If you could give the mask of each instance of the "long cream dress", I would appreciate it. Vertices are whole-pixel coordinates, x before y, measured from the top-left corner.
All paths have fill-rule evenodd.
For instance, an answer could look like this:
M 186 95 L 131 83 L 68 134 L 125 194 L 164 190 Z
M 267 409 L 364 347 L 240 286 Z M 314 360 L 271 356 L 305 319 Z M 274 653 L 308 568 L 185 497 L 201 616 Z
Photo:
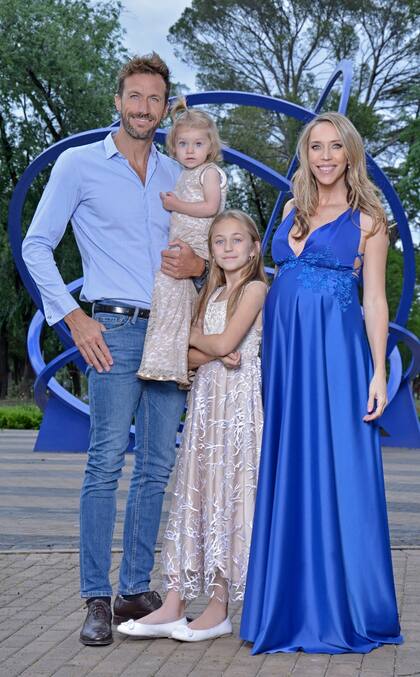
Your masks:
M 197 297 L 197 291 L 191 279 L 175 279 L 158 271 L 155 277 L 151 308 L 141 364 L 137 375 L 143 379 L 173 381 L 185 386 L 191 385 L 188 375 L 188 347 L 192 315 Z M 178 238 L 190 245 L 196 254 L 208 261 L 209 255 L 207 242 L 209 229 L 213 218 L 200 218 L 172 212 L 170 230 L 170 241 Z M 226 198 L 226 175 L 215 163 L 207 163 L 193 169 L 183 169 L 175 187 L 175 193 L 179 199 L 188 202 L 198 202 L 204 200 L 203 185 L 203 176 L 210 167 L 216 168 L 220 175 L 221 185 L 221 200 L 219 212 L 223 211 Z
M 218 358 L 199 367 L 189 394 L 188 406 L 181 446 L 177 459 L 175 488 L 163 543 L 162 566 L 165 587 L 177 590 L 187 600 L 204 593 L 208 596 L 215 596 L 224 601 L 243 600 L 252 527 L 263 422 L 259 349 L 262 330 L 255 324 L 240 344 L 241 364 L 238 369 L 227 369 Z M 205 314 L 203 330 L 205 334 L 222 333 L 225 327 L 227 301 L 216 301 L 223 288 L 219 288 L 210 299 Z

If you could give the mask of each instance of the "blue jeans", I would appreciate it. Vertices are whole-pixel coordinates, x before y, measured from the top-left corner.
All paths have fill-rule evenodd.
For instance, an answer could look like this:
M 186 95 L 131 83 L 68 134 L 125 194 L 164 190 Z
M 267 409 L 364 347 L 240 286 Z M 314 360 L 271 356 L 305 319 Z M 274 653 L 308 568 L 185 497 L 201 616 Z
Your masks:
M 163 497 L 176 456 L 176 434 L 185 403 L 185 392 L 178 389 L 174 382 L 142 381 L 136 377 L 143 349 L 147 320 L 106 313 L 96 313 L 95 318 L 107 327 L 103 335 L 112 355 L 114 363 L 109 372 L 99 373 L 91 367 L 88 373 L 89 395 L 91 418 L 90 441 L 87 464 L 81 494 L 80 517 L 80 565 L 82 597 L 110 596 L 112 592 L 109 576 L 113 533 L 116 514 L 116 491 L 124 464 L 125 452 L 128 445 L 130 426 L 134 416 L 136 433 L 135 460 L 126 507 L 123 542 L 123 556 L 120 571 L 119 594 L 134 594 L 149 591 L 150 575 L 154 562 L 154 551 L 160 520 Z

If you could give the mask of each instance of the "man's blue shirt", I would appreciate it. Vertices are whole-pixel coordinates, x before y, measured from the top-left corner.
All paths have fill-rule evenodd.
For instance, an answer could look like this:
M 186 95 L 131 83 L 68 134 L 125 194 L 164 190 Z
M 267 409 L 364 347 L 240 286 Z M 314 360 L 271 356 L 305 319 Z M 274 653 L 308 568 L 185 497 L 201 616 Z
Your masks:
M 160 252 L 167 247 L 170 214 L 163 208 L 159 192 L 173 190 L 181 169 L 177 162 L 162 154 L 152 145 L 148 160 L 146 180 L 144 185 L 126 158 L 118 151 L 111 133 L 102 141 L 64 151 L 56 162 L 23 244 L 23 257 L 40 291 L 48 324 L 54 324 L 79 305 L 68 292 L 53 258 L 53 251 L 63 237 L 67 224 L 71 222 L 82 260 L 84 282 L 80 298 L 87 301 L 110 299 L 129 305 L 150 307 L 155 272 L 160 268 Z

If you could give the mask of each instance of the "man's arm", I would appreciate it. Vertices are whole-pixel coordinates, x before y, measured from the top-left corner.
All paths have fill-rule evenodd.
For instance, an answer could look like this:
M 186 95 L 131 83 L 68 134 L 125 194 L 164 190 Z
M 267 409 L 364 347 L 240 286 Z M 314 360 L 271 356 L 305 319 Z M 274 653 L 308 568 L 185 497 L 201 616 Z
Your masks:
M 62 238 L 68 223 L 81 200 L 80 189 L 80 166 L 76 164 L 74 155 L 65 151 L 56 162 L 22 246 L 22 255 L 30 273 L 40 291 L 47 323 L 51 325 L 64 318 L 70 330 L 74 341 L 88 365 L 92 366 L 100 372 L 104 370 L 108 371 L 112 365 L 112 358 L 102 335 L 105 326 L 86 315 L 68 291 L 55 263 L 53 252 Z
M 79 172 L 71 154 L 64 152 L 59 158 L 54 166 L 48 183 L 41 198 L 29 229 L 22 245 L 22 255 L 27 267 L 41 294 L 47 323 L 51 326 L 79 306 L 75 300 L 68 291 L 55 263 L 53 252 L 62 238 L 68 223 L 80 200 L 78 181 Z

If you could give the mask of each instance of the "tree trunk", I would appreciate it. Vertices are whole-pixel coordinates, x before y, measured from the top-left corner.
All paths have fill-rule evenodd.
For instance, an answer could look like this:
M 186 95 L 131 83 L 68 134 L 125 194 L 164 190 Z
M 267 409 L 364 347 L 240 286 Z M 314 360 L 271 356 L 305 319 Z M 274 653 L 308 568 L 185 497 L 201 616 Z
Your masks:
M 6 332 L 4 326 L 0 330 L 0 398 L 4 398 L 7 396 L 8 392 L 9 364 L 8 363 L 8 341 Z
M 26 356 L 25 361 L 20 363 L 20 365 L 23 368 L 21 372 L 22 375 L 19 384 L 19 396 L 25 399 L 29 399 L 32 395 L 33 386 L 34 382 L 34 373 L 31 365 L 28 358 Z
M 81 384 L 80 373 L 77 367 L 70 362 L 67 366 L 67 370 L 72 382 L 72 392 L 76 397 L 80 397 L 81 393 Z

